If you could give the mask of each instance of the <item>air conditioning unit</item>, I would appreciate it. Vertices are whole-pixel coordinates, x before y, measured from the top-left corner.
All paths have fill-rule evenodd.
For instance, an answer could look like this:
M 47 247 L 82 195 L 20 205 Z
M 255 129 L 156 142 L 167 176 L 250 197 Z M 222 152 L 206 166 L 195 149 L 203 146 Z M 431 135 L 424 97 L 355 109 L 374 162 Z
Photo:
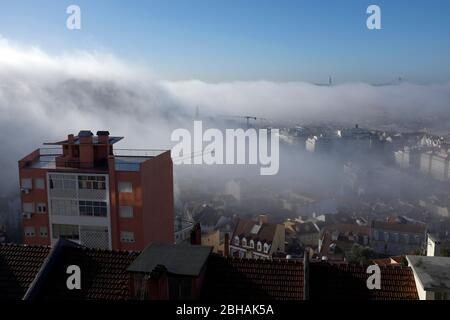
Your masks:
M 27 212 L 23 212 L 22 215 L 24 218 L 30 219 L 32 215 L 32 213 Z
M 28 194 L 31 190 L 30 188 L 22 187 L 21 188 L 21 192 L 26 193 L 24 194 Z

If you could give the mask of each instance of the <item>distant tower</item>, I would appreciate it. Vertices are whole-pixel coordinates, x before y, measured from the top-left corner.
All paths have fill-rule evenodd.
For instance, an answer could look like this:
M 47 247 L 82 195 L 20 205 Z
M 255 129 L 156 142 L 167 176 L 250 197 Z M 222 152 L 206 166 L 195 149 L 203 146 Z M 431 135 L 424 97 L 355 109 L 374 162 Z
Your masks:
M 196 105 L 195 117 L 197 120 L 200 116 L 199 107 L 197 106 Z

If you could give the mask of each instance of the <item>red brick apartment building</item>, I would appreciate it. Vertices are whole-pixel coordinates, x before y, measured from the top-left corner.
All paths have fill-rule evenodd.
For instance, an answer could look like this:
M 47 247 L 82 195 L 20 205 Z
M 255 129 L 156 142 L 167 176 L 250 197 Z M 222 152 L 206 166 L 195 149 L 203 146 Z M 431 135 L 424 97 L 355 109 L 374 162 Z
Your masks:
M 37 149 L 19 161 L 19 171 L 23 219 L 24 243 L 35 245 L 52 245 L 60 238 L 69 239 L 87 247 L 106 249 L 141 250 L 149 243 L 173 244 L 173 167 L 170 151 L 113 149 L 113 145 L 123 138 L 110 136 L 108 131 L 98 131 L 95 137 L 91 131 L 80 131 L 78 135 L 69 134 L 67 140 L 46 144 L 54 147 Z

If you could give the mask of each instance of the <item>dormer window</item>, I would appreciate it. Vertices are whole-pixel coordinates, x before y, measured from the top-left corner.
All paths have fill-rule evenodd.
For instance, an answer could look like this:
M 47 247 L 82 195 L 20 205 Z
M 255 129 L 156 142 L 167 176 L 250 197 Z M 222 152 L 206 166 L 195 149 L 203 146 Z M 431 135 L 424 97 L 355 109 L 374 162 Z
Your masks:
M 237 236 L 235 236 L 234 240 L 234 244 L 237 246 L 239 246 L 239 237 Z
M 252 240 L 250 240 L 249 245 L 253 250 L 254 248 L 254 241 Z
M 270 246 L 266 243 L 264 245 L 264 253 L 268 253 L 269 251 Z
M 246 238 L 243 238 L 242 241 L 242 246 L 245 247 L 247 246 L 247 242 Z
M 257 251 L 262 251 L 262 243 L 259 241 L 258 240 L 257 247 Z

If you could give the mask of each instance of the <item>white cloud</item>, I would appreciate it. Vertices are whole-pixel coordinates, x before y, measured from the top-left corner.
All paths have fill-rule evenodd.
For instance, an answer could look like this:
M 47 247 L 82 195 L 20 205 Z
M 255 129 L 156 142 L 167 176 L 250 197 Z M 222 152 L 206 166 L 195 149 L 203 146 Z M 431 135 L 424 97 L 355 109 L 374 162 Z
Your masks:
M 0 159 L 0 167 L 15 167 L 17 159 L 46 141 L 63 138 L 68 133 L 77 133 L 80 129 L 108 130 L 114 135 L 124 135 L 126 139 L 121 147 L 166 148 L 171 147 L 170 136 L 172 129 L 182 126 L 191 128 L 191 117 L 198 105 L 202 114 L 207 116 L 228 115 L 253 115 L 275 120 L 331 120 L 335 119 L 353 121 L 384 115 L 392 119 L 405 118 L 411 120 L 435 116 L 436 125 L 444 126 L 448 125 L 450 93 L 450 85 L 416 85 L 407 83 L 395 86 L 377 87 L 362 83 L 343 84 L 331 87 L 323 87 L 301 82 L 281 83 L 265 81 L 246 82 L 210 83 L 195 80 L 178 82 L 157 81 L 146 68 L 128 63 L 108 53 L 90 52 L 80 52 L 52 55 L 38 48 L 20 46 L 0 37 L 0 140 L 3 150 Z M 6 170 L 11 182 L 16 180 L 16 172 L 13 168 Z

